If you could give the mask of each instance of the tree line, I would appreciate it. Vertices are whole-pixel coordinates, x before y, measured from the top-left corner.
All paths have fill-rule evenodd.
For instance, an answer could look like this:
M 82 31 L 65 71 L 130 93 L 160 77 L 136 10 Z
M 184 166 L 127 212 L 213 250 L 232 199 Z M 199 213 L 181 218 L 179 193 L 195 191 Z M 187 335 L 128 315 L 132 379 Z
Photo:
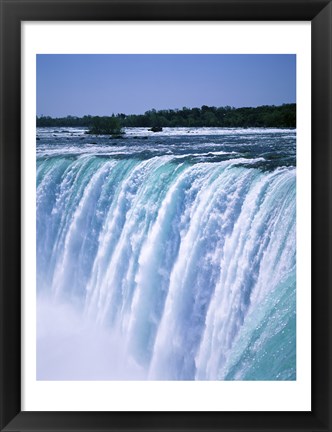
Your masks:
M 60 118 L 54 118 L 47 116 L 43 116 L 37 117 L 37 127 L 88 127 L 92 133 L 104 125 L 111 123 L 113 128 L 120 131 L 124 127 L 148 127 L 152 128 L 159 127 L 259 127 L 296 128 L 296 104 L 284 104 L 279 106 L 272 105 L 268 106 L 235 108 L 230 106 L 220 107 L 211 107 L 204 105 L 199 108 L 190 108 L 157 110 L 152 109 L 140 115 L 132 114 L 128 115 L 121 113 L 110 116 L 96 116 L 86 115 L 82 117 L 69 116 Z

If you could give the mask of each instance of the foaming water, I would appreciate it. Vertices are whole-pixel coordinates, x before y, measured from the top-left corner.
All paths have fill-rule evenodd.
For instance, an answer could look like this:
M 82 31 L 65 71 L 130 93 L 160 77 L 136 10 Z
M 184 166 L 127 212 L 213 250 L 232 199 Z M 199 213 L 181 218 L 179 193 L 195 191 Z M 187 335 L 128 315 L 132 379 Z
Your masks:
M 295 274 L 296 270 L 295 205 L 296 169 L 294 165 L 295 143 L 294 131 L 266 130 L 227 130 L 220 134 L 194 129 L 192 142 L 180 131 L 166 131 L 163 138 L 137 144 L 136 136 L 144 132 L 135 130 L 115 146 L 106 145 L 102 136 L 94 153 L 89 145 L 78 145 L 74 138 L 68 146 L 56 142 L 42 129 L 37 150 L 37 283 L 39 303 L 38 328 L 47 328 L 38 336 L 38 379 L 257 380 L 292 380 L 296 378 Z M 70 373 L 72 361 L 55 353 L 56 373 L 45 366 L 54 346 L 60 346 L 69 338 L 86 359 L 84 348 L 89 347 L 89 361 L 76 373 Z M 68 322 L 57 335 L 54 331 L 60 316 Z M 71 352 L 66 344 L 62 352 Z

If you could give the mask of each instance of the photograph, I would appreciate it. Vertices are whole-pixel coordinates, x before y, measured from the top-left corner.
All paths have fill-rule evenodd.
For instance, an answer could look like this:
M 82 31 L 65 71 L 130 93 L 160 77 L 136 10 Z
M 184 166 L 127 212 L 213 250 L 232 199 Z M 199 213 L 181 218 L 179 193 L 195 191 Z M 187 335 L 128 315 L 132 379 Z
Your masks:
M 37 311 L 36 358 L 36 379 L 42 381 L 294 381 L 297 377 L 296 358 L 296 113 L 296 54 L 36 54 L 36 61 L 36 307 Z
M 332 286 L 331 242 L 332 222 L 331 188 L 332 104 L 332 0 L 153 0 L 64 0 L 1 0 L 0 117 L 0 432 L 107 432 L 332 432 L 331 402 L 332 388 L 331 350 Z

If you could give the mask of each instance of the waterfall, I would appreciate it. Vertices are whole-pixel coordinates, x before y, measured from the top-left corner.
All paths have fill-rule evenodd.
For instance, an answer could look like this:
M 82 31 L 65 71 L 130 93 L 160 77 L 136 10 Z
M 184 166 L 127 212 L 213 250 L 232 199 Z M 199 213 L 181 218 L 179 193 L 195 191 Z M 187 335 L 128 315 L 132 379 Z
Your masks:
M 78 155 L 42 155 L 37 158 L 37 284 L 38 296 L 48 298 L 55 304 L 73 305 L 83 319 L 93 323 L 100 332 L 110 331 L 112 354 L 121 356 L 125 365 L 132 364 L 141 371 L 140 378 L 155 380 L 216 380 L 295 379 L 295 287 L 296 257 L 295 208 L 296 168 L 283 165 L 267 171 L 258 166 L 261 158 L 230 158 L 213 162 L 204 160 L 193 162 L 188 158 L 165 154 L 152 157 L 125 157 L 88 154 Z

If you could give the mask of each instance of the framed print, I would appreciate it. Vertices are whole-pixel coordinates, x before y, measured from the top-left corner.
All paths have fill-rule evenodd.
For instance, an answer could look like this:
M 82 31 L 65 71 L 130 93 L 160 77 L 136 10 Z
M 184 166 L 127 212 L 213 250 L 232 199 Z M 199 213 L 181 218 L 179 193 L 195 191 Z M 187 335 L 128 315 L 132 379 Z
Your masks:
M 1 430 L 231 430 L 330 431 L 331 352 L 330 243 L 331 47 L 331 2 L 327 1 L 210 2 L 72 1 L 2 1 L 1 146 Z

